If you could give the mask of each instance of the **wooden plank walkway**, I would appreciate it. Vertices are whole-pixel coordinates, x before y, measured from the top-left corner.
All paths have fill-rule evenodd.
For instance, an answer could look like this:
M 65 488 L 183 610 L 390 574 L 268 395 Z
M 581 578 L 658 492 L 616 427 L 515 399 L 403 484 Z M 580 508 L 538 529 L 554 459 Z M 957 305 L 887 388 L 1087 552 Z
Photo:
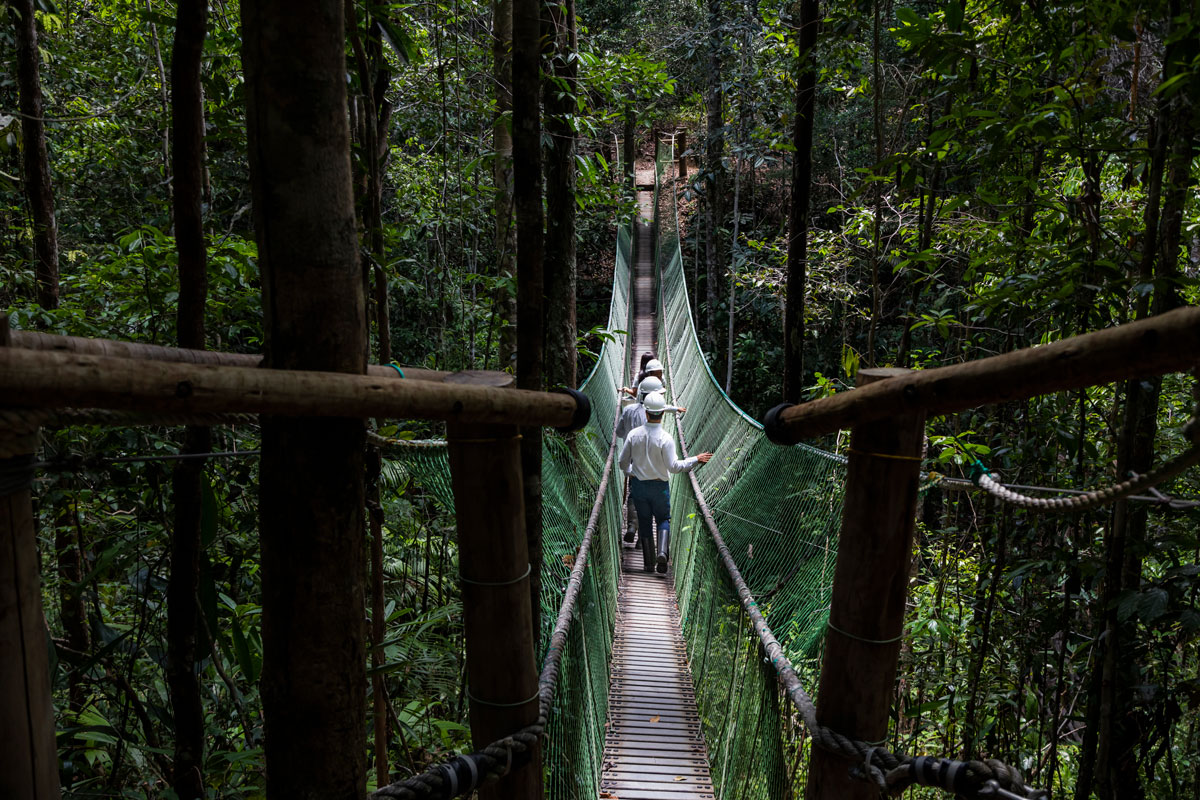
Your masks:
M 678 606 L 670 576 L 644 572 L 640 551 L 628 546 L 624 549 L 609 701 L 609 711 L 600 798 L 627 800 L 711 800 L 715 797 L 686 652 L 680 631 Z
M 710 800 L 714 798 L 705 743 L 702 734 L 686 652 L 679 627 L 679 613 L 671 574 L 644 573 L 640 550 L 632 545 L 624 545 L 612 668 L 605 753 L 599 797 L 605 800 Z M 641 352 L 655 349 L 655 330 L 652 301 L 653 277 L 651 225 L 639 222 L 635 227 L 633 363 L 630 368 L 635 375 Z M 639 192 L 639 205 L 647 218 L 652 214 L 650 193 Z

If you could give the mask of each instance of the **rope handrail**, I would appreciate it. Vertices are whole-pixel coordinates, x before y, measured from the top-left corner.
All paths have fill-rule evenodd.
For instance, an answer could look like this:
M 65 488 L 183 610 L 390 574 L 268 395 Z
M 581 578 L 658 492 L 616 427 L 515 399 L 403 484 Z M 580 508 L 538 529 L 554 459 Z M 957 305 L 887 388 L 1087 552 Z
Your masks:
M 562 659 L 597 527 L 605 500 L 616 454 L 616 439 L 613 435 L 601 474 L 594 501 L 577 550 L 544 659 L 538 682 L 539 714 L 534 723 L 477 751 L 431 767 L 423 773 L 382 787 L 369 795 L 369 800 L 380 798 L 400 798 L 404 800 L 417 800 L 421 798 L 453 798 L 469 794 L 481 785 L 496 779 L 529 762 L 536 742 L 545 734 L 555 695 Z M 393 446 L 437 446 L 438 440 L 427 440 L 418 445 L 411 441 L 390 439 L 373 433 L 375 443 Z M 628 365 L 632 338 L 627 331 L 622 344 L 622 368 Z M 598 373 L 601 358 L 580 387 L 586 387 Z M 614 430 L 622 410 L 618 402 L 612 425 Z M 628 330 L 633 308 L 629 305 L 626 324 Z M 618 258 L 620 247 L 620 232 L 618 232 Z
M 536 722 L 475 752 L 432 767 L 420 775 L 395 782 L 372 793 L 369 798 L 400 798 L 404 800 L 416 800 L 420 798 L 453 798 L 471 793 L 482 784 L 507 774 L 511 769 L 528 763 L 535 744 L 544 734 L 554 698 L 562 656 L 573 616 L 574 607 L 583 583 L 583 572 L 587 565 L 594 533 L 597 527 L 612 471 L 616 441 L 615 436 L 611 443 L 590 516 L 577 552 L 539 678 L 539 714 Z
M 1011 800 L 1040 800 L 1049 796 L 1045 791 L 1026 786 L 1020 771 L 997 760 L 959 762 L 947 759 L 898 755 L 878 745 L 849 738 L 819 723 L 812 698 L 805 691 L 794 668 L 765 619 L 721 535 L 693 470 L 687 473 L 690 485 L 707 528 L 740 600 L 789 700 L 797 710 L 815 744 L 855 762 L 856 766 L 851 772 L 852 777 L 873 781 L 882 793 L 895 795 L 914 784 L 944 789 L 962 796 Z M 689 453 L 682 418 L 676 414 L 675 424 L 683 456 Z M 672 371 L 670 336 L 664 336 L 662 341 L 668 374 Z

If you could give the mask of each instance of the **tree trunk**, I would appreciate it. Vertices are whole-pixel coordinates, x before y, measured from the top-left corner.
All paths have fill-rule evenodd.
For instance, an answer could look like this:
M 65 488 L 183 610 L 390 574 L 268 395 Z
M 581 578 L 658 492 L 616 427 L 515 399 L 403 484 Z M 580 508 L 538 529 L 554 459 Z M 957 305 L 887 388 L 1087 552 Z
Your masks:
M 730 269 L 726 355 L 725 393 L 729 394 L 732 390 L 734 362 L 737 262 L 740 213 L 741 173 L 742 166 L 740 156 L 734 156 L 734 173 L 733 225 L 731 243 Z
M 544 311 L 542 178 L 540 161 L 541 127 L 539 114 L 541 37 L 540 4 L 537 0 L 513 0 L 513 144 L 514 198 L 517 232 L 517 388 L 541 391 L 544 385 L 544 361 L 545 325 Z M 521 451 L 525 498 L 527 539 L 531 571 L 530 589 L 535 642 L 540 631 L 540 576 L 542 556 L 541 533 L 541 476 L 542 432 L 540 426 L 522 428 Z
M 546 377 L 548 385 L 574 388 L 577 383 L 576 324 L 576 174 L 575 170 L 576 136 L 572 120 L 576 106 L 576 33 L 575 0 L 548 5 L 549 40 L 554 43 L 555 50 L 545 82 L 543 94 L 549 143 L 545 168 L 547 219 L 544 273 L 547 307 L 547 352 Z
M 784 362 L 783 401 L 800 402 L 803 389 L 803 354 L 808 217 L 811 201 L 812 147 L 815 108 L 816 63 L 814 51 L 820 19 L 819 0 L 801 0 L 798 39 L 799 56 L 796 101 L 796 115 L 793 130 L 793 155 L 784 328 Z
M 626 188 L 631 193 L 636 193 L 635 181 L 636 177 L 636 137 L 637 111 L 631 98 L 624 104 L 623 121 L 622 157 Z
M 1097 793 L 1102 798 L 1144 798 L 1138 767 L 1139 720 L 1131 699 L 1136 688 L 1143 680 L 1141 663 L 1146 654 L 1135 649 L 1133 623 L 1119 619 L 1115 602 L 1123 590 L 1136 590 L 1140 582 L 1148 521 L 1147 506 L 1117 501 L 1107 542 L 1105 585 L 1101 601 L 1104 612 L 1103 656 L 1096 668 L 1100 671 L 1094 769 Z M 1153 128 L 1142 259 L 1139 265 L 1138 283 L 1155 282 L 1152 307 L 1147 296 L 1139 296 L 1135 313 L 1138 319 L 1164 313 L 1183 304 L 1176 288 L 1184 206 L 1194 181 L 1190 167 L 1199 129 L 1193 112 L 1200 99 L 1200 79 L 1192 74 L 1178 92 L 1161 98 Z M 1117 476 L 1148 472 L 1153 463 L 1161 377 L 1125 384 L 1126 405 L 1117 458 Z M 1164 83 L 1193 61 L 1200 47 L 1192 36 L 1181 36 L 1168 43 L 1163 70 Z M 1179 0 L 1171 2 L 1170 19 L 1178 19 L 1182 11 Z
M 77 522 L 75 502 L 62 505 L 54 528 L 55 538 L 55 559 L 57 567 L 61 623 L 65 634 L 68 646 L 77 652 L 88 652 L 90 645 L 90 636 L 81 582 L 86 572 L 79 526 Z M 68 700 L 71 710 L 77 712 L 83 708 L 86 699 L 85 688 L 80 682 L 78 669 L 72 668 L 68 673 Z M 73 484 L 72 489 L 78 492 L 78 486 Z
M 723 163 L 724 137 L 724 102 L 723 81 L 724 15 L 721 0 L 708 0 L 708 17 L 709 31 L 708 54 L 709 68 L 706 77 L 707 134 L 706 145 L 707 172 L 706 219 L 708 234 L 706 241 L 706 291 L 707 309 L 704 326 L 706 347 L 711 352 L 716 348 L 715 315 L 718 302 L 717 290 L 719 269 L 725 263 L 723 241 L 719 231 L 724 219 L 724 199 L 726 179 Z
M 363 797 L 366 765 L 363 507 L 364 427 L 361 419 L 263 417 L 260 510 L 262 554 L 264 663 L 261 685 L 265 722 L 269 798 Z M 263 293 L 268 367 L 364 374 L 366 365 L 365 313 L 355 225 L 347 117 L 344 11 L 342 0 L 259 0 L 242 4 L 249 158 Z
M 17 58 L 17 73 L 21 118 L 24 180 L 33 223 L 33 242 L 35 261 L 35 279 L 38 304 L 47 309 L 57 308 L 59 299 L 58 249 L 55 205 L 44 125 L 44 104 L 40 82 L 37 31 L 33 0 L 10 0 L 16 22 Z
M 391 361 L 390 324 L 382 214 L 382 176 L 388 154 L 387 123 L 391 111 L 385 94 L 391 77 L 379 38 L 369 34 L 365 43 L 358 27 L 358 16 L 353 0 L 345 0 L 345 19 L 358 71 L 362 120 L 358 128 L 358 173 L 355 185 L 361 189 L 357 207 L 361 210 L 365 244 L 374 265 L 363 264 L 364 292 L 371 292 L 371 278 L 373 273 L 374 318 L 376 323 L 379 363 L 386 364 Z M 385 634 L 385 595 L 382 540 L 383 514 L 379 485 L 383 456 L 377 447 L 370 447 L 365 456 L 366 474 L 366 512 L 369 522 L 370 575 L 369 608 L 372 676 L 371 683 L 375 776 L 378 785 L 387 785 L 390 775 L 388 753 L 389 734 L 387 689 L 382 670 L 383 662 L 382 644 Z M 372 19 L 368 11 L 365 28 L 372 30 Z M 369 321 L 365 334 L 369 341 L 370 327 Z
M 204 189 L 204 118 L 201 91 L 201 62 L 207 22 L 207 0 L 181 0 L 178 5 L 171 65 L 172 113 L 175 147 L 172 154 L 173 204 L 180 283 L 177 322 L 178 345 L 183 348 L 205 350 L 205 308 L 207 293 L 206 255 L 202 214 L 202 196 Z M 204 797 L 204 721 L 200 687 L 196 672 L 199 609 L 197 596 L 202 552 L 202 502 L 203 460 L 179 460 L 173 470 L 174 529 L 171 541 L 171 568 L 168 585 L 168 640 L 167 677 L 172 705 L 175 743 L 172 788 L 181 800 Z M 188 426 L 181 452 L 195 453 L 211 451 L 211 430 L 202 426 Z
M 516 265 L 516 228 L 514 222 L 513 174 L 512 97 L 512 64 L 513 0 L 493 0 L 493 83 L 495 87 L 497 112 L 493 125 L 493 147 L 495 154 L 493 173 L 495 192 L 493 203 L 495 219 L 494 239 L 496 254 L 496 275 L 499 281 L 495 294 L 498 311 L 498 369 L 512 369 L 517 349 L 517 317 L 516 296 L 512 288 Z

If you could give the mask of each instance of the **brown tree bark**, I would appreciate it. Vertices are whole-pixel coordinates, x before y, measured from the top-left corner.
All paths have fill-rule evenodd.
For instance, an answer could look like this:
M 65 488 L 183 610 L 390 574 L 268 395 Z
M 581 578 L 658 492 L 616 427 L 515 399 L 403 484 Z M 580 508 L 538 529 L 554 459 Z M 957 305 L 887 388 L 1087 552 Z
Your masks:
M 540 85 L 541 31 L 539 0 L 513 0 L 513 144 L 514 200 L 517 234 L 517 350 L 516 382 L 519 389 L 540 390 L 544 387 L 544 353 L 545 335 L 543 262 L 544 248 L 541 157 Z M 540 631 L 540 574 L 542 558 L 541 527 L 541 476 L 542 428 L 527 427 L 522 429 L 521 457 L 524 482 L 527 539 L 531 572 L 530 590 L 535 642 Z
M 361 95 L 356 99 L 363 116 L 357 129 L 358 175 L 355 185 L 360 188 L 358 203 L 367 251 L 373 264 L 363 264 L 364 291 L 369 291 L 373 272 L 374 316 L 377 334 L 377 358 L 382 365 L 391 362 L 390 322 L 382 215 L 383 175 L 388 155 L 388 123 L 391 108 L 385 94 L 391 77 L 379 37 L 371 35 L 372 19 L 369 11 L 366 16 L 366 41 L 357 29 L 358 17 L 353 0 L 346 0 L 346 23 L 358 72 Z M 383 513 L 379 484 L 382 467 L 382 454 L 376 446 L 366 451 L 366 512 L 369 523 L 370 576 L 369 607 L 372 676 L 371 681 L 374 768 L 377 785 L 386 785 L 390 780 L 388 699 L 385 676 L 382 670 L 384 656 L 382 643 L 385 636 L 385 587 L 383 569 Z M 370 336 L 369 320 L 366 335 Z
M 171 107 L 175 146 L 172 154 L 173 206 L 180 286 L 177 320 L 178 346 L 198 350 L 205 349 L 205 307 L 207 295 L 206 253 L 202 217 L 202 198 L 204 190 L 204 117 L 201 90 L 201 64 L 207 21 L 207 0 L 179 0 L 171 64 Z M 174 529 L 171 541 L 171 569 L 168 582 L 167 655 L 167 681 L 171 698 L 175 742 L 172 786 L 181 800 L 204 797 L 204 723 L 202 702 L 196 670 L 199 611 L 197 595 L 202 554 L 202 484 L 204 468 L 203 460 L 178 461 L 173 471 Z M 205 426 L 187 427 L 182 452 L 194 453 L 211 451 L 211 430 Z
M 1148 507 L 1118 500 L 1106 541 L 1105 581 L 1100 606 L 1103 611 L 1102 656 L 1097 662 L 1093 683 L 1098 689 L 1091 699 L 1098 707 L 1088 710 L 1097 727 L 1094 738 L 1085 739 L 1084 755 L 1095 753 L 1094 763 L 1085 762 L 1075 797 L 1090 789 L 1093 773 L 1099 798 L 1138 798 L 1146 796 L 1139 775 L 1138 750 L 1140 737 L 1138 713 L 1132 702 L 1135 687 L 1143 681 L 1141 662 L 1146 655 L 1137 648 L 1135 623 L 1119 619 L 1115 602 L 1123 591 L 1139 587 L 1148 526 Z M 1191 168 L 1200 128 L 1195 110 L 1200 102 L 1200 79 L 1192 72 L 1178 91 L 1161 97 L 1152 128 L 1143 250 L 1136 280 L 1141 283 L 1154 282 L 1153 301 L 1145 294 L 1136 298 L 1135 318 L 1161 314 L 1183 305 L 1176 284 L 1184 205 L 1195 183 Z M 1125 384 L 1125 409 L 1117 456 L 1117 476 L 1148 472 L 1153 463 L 1161 377 Z M 1190 67 L 1200 49 L 1195 37 L 1175 30 L 1168 40 L 1163 67 L 1164 82 Z M 1193 26 L 1180 0 L 1171 0 L 1169 19 Z
M 726 176 L 723 163 L 724 147 L 724 92 L 723 88 L 724 22 L 723 0 L 708 0 L 709 39 L 705 97 L 707 113 L 706 164 L 707 171 L 706 204 L 706 225 L 708 233 L 705 240 L 706 294 L 707 311 L 704 324 L 705 343 L 709 352 L 716 349 L 715 313 L 718 303 L 718 274 L 725 262 L 725 250 L 721 230 L 724 219 Z
M 365 635 L 362 611 L 364 592 L 364 427 L 362 419 L 263 417 L 260 498 L 263 588 L 263 701 L 269 798 L 361 797 L 365 792 Z M 365 312 L 353 202 L 346 86 L 344 7 L 342 0 L 255 0 L 241 5 L 251 183 L 263 290 L 268 367 L 279 369 L 324 370 L 362 375 L 366 369 Z
M 499 331 L 497 348 L 499 369 L 511 369 L 517 350 L 517 317 L 516 296 L 511 287 L 516 268 L 516 229 L 514 221 L 512 109 L 513 105 L 512 80 L 513 0 L 493 0 L 493 83 L 496 93 L 496 116 L 493 122 L 493 148 L 495 155 L 493 166 L 494 197 L 493 206 L 495 218 L 494 241 L 496 252 L 496 275 L 501 282 L 495 291 Z
M 62 504 L 54 527 L 55 539 L 55 561 L 57 566 L 61 622 L 68 646 L 79 652 L 89 652 L 90 638 L 83 592 L 80 583 L 85 573 L 75 503 Z M 84 687 L 80 682 L 78 670 L 71 668 L 68 673 L 68 700 L 70 709 L 77 712 L 82 709 L 86 699 Z
M 54 196 L 44 124 L 44 105 L 39 73 L 38 37 L 33 0 L 9 0 L 16 26 L 17 54 L 17 73 L 21 119 L 24 180 L 33 223 L 33 241 L 35 261 L 35 279 L 38 304 L 47 309 L 57 308 L 59 300 L 59 277 L 57 231 Z
M 543 100 L 546 111 L 546 127 L 550 142 L 547 147 L 545 168 L 547 219 L 544 272 L 547 318 L 546 325 L 547 341 L 546 376 L 548 385 L 574 388 L 577 382 L 576 327 L 576 172 L 575 168 L 576 136 L 572 119 L 575 113 L 577 85 L 576 76 L 576 24 L 574 0 L 564 0 L 547 6 L 548 37 L 555 47 L 544 83 Z
M 795 120 L 793 130 L 793 160 L 784 320 L 784 359 L 783 402 L 800 402 L 803 389 L 803 354 L 808 218 L 811 201 L 812 145 L 815 109 L 816 64 L 814 51 L 820 19 L 819 0 L 801 0 L 798 36 L 799 53 Z

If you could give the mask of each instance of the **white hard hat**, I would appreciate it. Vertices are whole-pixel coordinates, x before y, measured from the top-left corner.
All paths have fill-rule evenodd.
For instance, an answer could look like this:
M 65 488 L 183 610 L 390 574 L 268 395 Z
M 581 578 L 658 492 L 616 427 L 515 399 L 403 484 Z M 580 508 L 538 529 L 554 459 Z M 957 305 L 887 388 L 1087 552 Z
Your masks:
M 660 392 L 656 391 L 648 394 L 643 401 L 643 404 L 647 413 L 656 414 L 660 414 L 664 412 L 667 407 L 667 404 L 664 395 Z
M 651 359 L 646 365 L 644 371 L 646 373 L 665 370 L 662 364 L 658 359 Z
M 663 389 L 663 383 L 657 376 L 647 376 L 638 384 L 638 394 L 640 398 L 652 392 L 661 392 Z

